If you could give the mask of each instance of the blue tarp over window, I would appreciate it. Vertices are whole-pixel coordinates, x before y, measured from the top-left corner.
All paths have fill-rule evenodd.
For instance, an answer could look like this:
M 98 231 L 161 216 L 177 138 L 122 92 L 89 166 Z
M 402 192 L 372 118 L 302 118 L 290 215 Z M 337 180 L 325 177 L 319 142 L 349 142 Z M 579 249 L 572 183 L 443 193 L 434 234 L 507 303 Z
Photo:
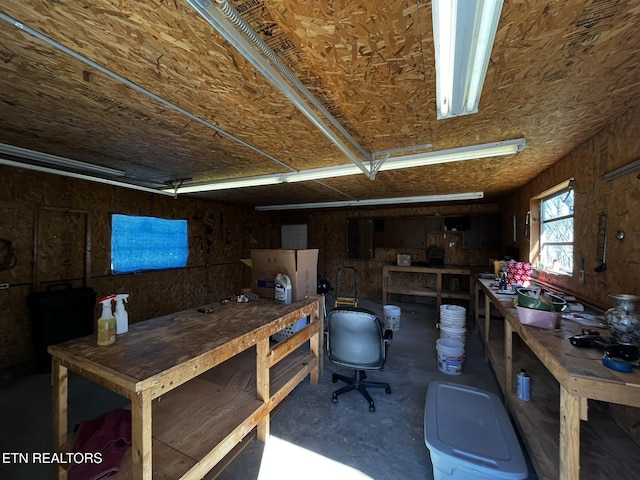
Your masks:
M 111 265 L 112 273 L 123 273 L 144 270 L 153 270 L 182 267 L 186 267 L 188 256 L 188 233 L 186 220 L 168 220 L 149 217 L 112 214 Z

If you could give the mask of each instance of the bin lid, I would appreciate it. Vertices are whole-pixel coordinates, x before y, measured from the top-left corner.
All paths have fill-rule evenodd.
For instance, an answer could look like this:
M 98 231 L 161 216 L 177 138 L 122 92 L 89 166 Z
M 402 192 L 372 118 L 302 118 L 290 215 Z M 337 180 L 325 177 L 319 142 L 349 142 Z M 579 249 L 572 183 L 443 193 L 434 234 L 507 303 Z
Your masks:
M 471 387 L 444 382 L 432 381 L 429 386 L 426 398 L 424 420 L 425 443 L 429 450 L 448 457 L 450 462 L 487 475 L 494 475 L 498 478 L 519 479 L 528 478 L 528 469 L 520 445 L 512 425 L 498 396 L 490 392 Z

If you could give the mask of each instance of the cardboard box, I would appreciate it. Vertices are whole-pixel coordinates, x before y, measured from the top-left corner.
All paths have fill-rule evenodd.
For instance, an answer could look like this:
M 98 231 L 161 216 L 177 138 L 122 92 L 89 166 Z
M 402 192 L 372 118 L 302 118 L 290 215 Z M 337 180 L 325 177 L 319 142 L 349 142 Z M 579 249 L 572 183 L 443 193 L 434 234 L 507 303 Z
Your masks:
M 317 271 L 318 249 L 295 250 L 283 249 L 253 249 L 251 253 L 252 265 L 252 290 L 261 297 L 273 299 L 275 295 L 274 286 L 274 279 L 277 273 L 286 274 L 290 278 L 292 285 L 292 301 L 298 301 L 317 293 Z

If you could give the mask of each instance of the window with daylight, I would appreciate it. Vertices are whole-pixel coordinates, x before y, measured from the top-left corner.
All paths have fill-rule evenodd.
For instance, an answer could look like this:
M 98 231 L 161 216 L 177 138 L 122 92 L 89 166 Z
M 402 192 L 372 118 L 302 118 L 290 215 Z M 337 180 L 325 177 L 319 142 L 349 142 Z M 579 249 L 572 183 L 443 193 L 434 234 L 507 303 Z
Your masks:
M 540 253 L 539 257 L 542 269 L 571 275 L 573 271 L 574 216 L 574 190 L 571 185 L 540 199 L 540 232 L 539 236 L 540 248 Z
M 185 267 L 188 259 L 188 230 L 187 220 L 170 220 L 151 217 L 112 214 L 111 256 L 111 269 L 113 273 L 123 273 L 147 270 L 155 270 Z

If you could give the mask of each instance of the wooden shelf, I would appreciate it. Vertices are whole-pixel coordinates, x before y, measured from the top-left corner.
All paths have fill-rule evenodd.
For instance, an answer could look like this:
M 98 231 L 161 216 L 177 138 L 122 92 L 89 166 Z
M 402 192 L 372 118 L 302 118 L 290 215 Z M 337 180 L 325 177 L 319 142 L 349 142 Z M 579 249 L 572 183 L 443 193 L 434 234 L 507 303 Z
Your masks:
M 424 297 L 431 297 L 435 298 L 439 295 L 436 290 L 428 287 L 419 287 L 415 286 L 409 287 L 402 287 L 390 286 L 386 289 L 387 294 L 391 294 L 410 295 Z
M 496 296 L 488 287 L 488 283 L 479 280 L 477 284 L 490 303 L 483 308 L 484 318 L 476 317 L 478 330 L 484 342 L 486 355 L 496 374 L 505 397 L 505 404 L 517 426 L 539 478 L 552 480 L 604 479 L 635 480 L 640 470 L 640 447 L 615 422 L 609 413 L 610 401 L 638 407 L 640 403 L 637 392 L 640 385 L 640 377 L 637 373 L 627 374 L 615 374 L 601 366 L 599 353 L 570 346 L 567 338 L 580 330 L 577 324 L 563 322 L 560 330 L 543 330 L 521 325 L 510 299 Z M 525 368 L 531 378 L 531 401 L 525 402 L 517 398 L 514 373 Z M 562 412 L 561 389 L 566 392 L 567 402 Z M 494 310 L 499 311 L 503 318 L 485 315 Z M 478 291 L 476 297 L 476 312 L 480 312 Z M 568 434 L 562 435 L 563 424 Z M 575 423 L 568 423 L 572 417 Z
M 451 277 L 468 277 L 470 288 L 472 284 L 471 272 L 469 268 L 456 267 L 446 267 L 442 268 L 432 267 L 406 266 L 384 265 L 383 270 L 383 304 L 387 304 L 389 300 L 388 295 L 392 294 L 431 298 L 436 298 L 436 309 L 440 308 L 443 299 L 455 299 L 468 301 L 471 309 L 473 307 L 470 290 L 453 291 L 443 287 L 444 279 Z
M 214 478 L 255 434 L 263 441 L 268 437 L 270 415 L 292 390 L 309 375 L 313 384 L 318 382 L 322 363 L 323 297 L 316 296 L 287 306 L 264 300 L 247 304 L 229 304 L 205 317 L 194 309 L 132 325 L 130 332 L 109 349 L 95 348 L 95 338 L 87 337 L 49 348 L 53 356 L 54 436 L 56 451 L 62 447 L 67 435 L 67 368 L 129 398 L 132 403 L 132 444 L 116 478 L 140 480 Z M 306 327 L 277 344 L 269 340 L 271 335 L 303 318 L 308 316 L 309 322 Z M 66 471 L 58 468 L 59 479 L 66 479 Z M 172 353 L 158 356 L 154 353 L 171 349 Z

